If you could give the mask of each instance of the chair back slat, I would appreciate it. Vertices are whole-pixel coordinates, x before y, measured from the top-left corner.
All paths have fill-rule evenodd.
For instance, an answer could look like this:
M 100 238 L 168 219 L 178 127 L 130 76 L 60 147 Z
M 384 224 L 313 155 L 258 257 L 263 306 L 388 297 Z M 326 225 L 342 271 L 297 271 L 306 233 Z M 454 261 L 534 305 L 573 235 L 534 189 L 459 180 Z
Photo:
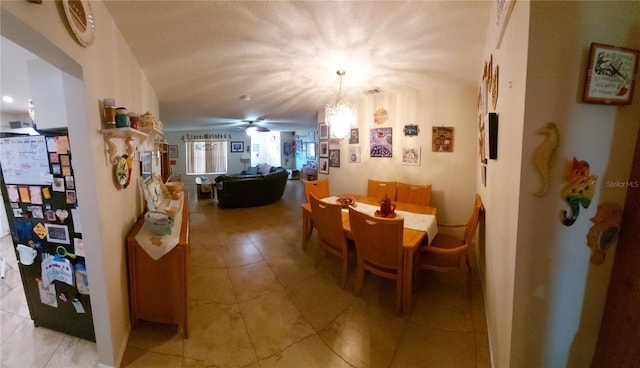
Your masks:
M 318 232 L 318 236 L 322 242 L 334 249 L 341 251 L 346 248 L 347 244 L 342 222 L 342 205 L 323 202 L 314 194 L 310 192 L 310 197 L 311 215 L 314 225 Z
M 386 196 L 393 201 L 397 200 L 396 199 L 396 181 L 380 181 L 368 179 L 367 196 L 373 198 L 382 199 Z
M 307 203 L 310 203 L 309 195 L 312 193 L 318 198 L 321 199 L 330 196 L 329 185 L 329 179 L 320 179 L 322 180 L 308 181 L 303 181 L 304 185 L 305 196 Z
M 431 195 L 432 187 L 431 185 L 416 185 L 399 182 L 397 184 L 397 202 L 411 203 L 423 206 L 430 206 Z
M 389 271 L 401 268 L 402 262 L 402 243 L 404 218 L 389 219 L 372 217 L 349 207 L 349 219 L 351 228 L 351 232 L 356 245 L 356 253 L 368 264 L 380 268 L 381 271 Z

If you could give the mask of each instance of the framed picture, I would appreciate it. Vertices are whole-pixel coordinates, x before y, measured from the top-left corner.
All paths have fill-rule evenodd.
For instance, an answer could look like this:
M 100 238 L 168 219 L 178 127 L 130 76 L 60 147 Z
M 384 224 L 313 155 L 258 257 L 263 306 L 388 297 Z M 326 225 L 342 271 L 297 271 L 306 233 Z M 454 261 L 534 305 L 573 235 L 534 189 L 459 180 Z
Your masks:
M 591 45 L 583 97 L 583 102 L 589 103 L 619 105 L 631 105 L 635 84 L 635 77 L 637 72 L 639 51 L 631 49 L 598 43 L 592 43 Z
M 329 145 L 328 141 L 320 141 L 319 144 L 319 157 L 329 157 Z
M 320 158 L 319 160 L 319 164 L 318 169 L 319 173 L 324 174 L 329 174 L 329 159 L 327 158 Z
M 319 139 L 321 140 L 325 139 L 325 140 L 329 138 L 329 126 L 325 123 L 320 123 L 319 126 Z
M 316 143 L 314 142 L 310 142 L 308 143 L 307 154 L 307 158 L 311 159 L 315 159 L 317 155 L 316 150 Z
M 361 162 L 361 150 L 359 145 L 348 146 L 348 162 L 351 163 L 357 163 Z
M 151 177 L 152 171 L 152 152 L 150 151 L 143 151 L 141 157 L 141 175 L 143 179 L 145 181 Z
M 407 136 L 417 136 L 418 134 L 419 128 L 418 130 L 418 125 L 405 125 L 404 128 L 404 135 Z
M 406 147 L 402 149 L 402 164 L 407 165 L 416 165 L 416 166 L 420 165 L 421 150 L 420 147 Z
M 358 144 L 359 142 L 359 129 L 357 128 L 352 128 L 350 134 L 349 140 L 349 144 Z
M 59 225 L 55 224 L 43 223 L 47 231 L 47 241 L 52 243 L 65 244 L 70 244 L 68 228 L 66 225 Z
M 375 128 L 370 130 L 370 157 L 392 157 L 392 128 Z
M 432 152 L 453 152 L 454 134 L 454 127 L 432 127 Z
M 329 150 L 329 166 L 332 167 L 340 167 L 340 150 Z
M 176 145 L 169 145 L 169 157 L 172 158 L 178 158 L 178 146 Z
M 234 141 L 236 142 L 231 142 L 231 152 L 244 152 L 244 142 L 240 141 Z

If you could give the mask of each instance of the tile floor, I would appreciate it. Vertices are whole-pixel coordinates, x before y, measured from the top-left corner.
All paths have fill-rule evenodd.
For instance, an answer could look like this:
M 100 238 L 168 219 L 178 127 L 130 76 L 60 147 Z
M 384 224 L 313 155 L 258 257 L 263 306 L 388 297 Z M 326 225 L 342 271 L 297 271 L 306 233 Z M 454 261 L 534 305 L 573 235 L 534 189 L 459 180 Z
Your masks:
M 346 291 L 340 287 L 341 261 L 330 256 L 315 263 L 316 240 L 315 231 L 306 253 L 301 250 L 301 204 L 304 196 L 301 181 L 289 181 L 284 198 L 273 205 L 243 209 L 218 209 L 215 200 L 196 200 L 194 188 L 185 188 L 191 191 L 191 243 L 189 285 L 191 336 L 185 340 L 176 326 L 144 322 L 131 333 L 121 367 L 466 367 L 490 367 L 483 298 L 480 284 L 475 273 L 472 300 L 464 299 L 464 285 L 456 274 L 422 273 L 411 315 L 399 315 L 394 312 L 394 282 L 371 275 L 366 278 L 362 296 L 356 298 L 352 293 L 355 274 L 351 271 Z M 1 243 L 0 254 L 8 259 L 10 268 L 5 279 L 0 280 L 0 367 L 96 367 L 97 363 L 95 344 L 43 328 L 35 328 L 29 316 L 10 238 L 6 236 Z

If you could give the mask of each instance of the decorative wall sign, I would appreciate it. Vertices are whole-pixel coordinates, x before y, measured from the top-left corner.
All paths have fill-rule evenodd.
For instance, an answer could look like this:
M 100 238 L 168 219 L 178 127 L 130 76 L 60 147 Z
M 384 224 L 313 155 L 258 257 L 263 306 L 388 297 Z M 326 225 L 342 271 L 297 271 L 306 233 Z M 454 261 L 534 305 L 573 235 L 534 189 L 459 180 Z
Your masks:
M 633 95 L 638 64 L 639 51 L 631 49 L 596 43 L 592 43 L 591 45 L 583 97 L 583 101 L 589 103 L 627 105 L 631 104 Z
M 404 135 L 407 136 L 418 136 L 419 130 L 418 125 L 405 125 L 404 128 Z
M 558 131 L 555 123 L 549 122 L 535 133 L 541 134 L 546 136 L 544 141 L 535 149 L 533 156 L 533 162 L 535 167 L 538 172 L 541 179 L 541 187 L 534 195 L 541 197 L 547 194 L 550 184 L 550 169 L 551 161 L 557 148 L 559 141 Z
M 432 152 L 453 152 L 454 132 L 454 127 L 432 127 Z
M 329 167 L 340 167 L 340 150 L 335 150 L 331 149 L 330 151 L 329 149 Z
M 370 130 L 370 157 L 392 157 L 392 128 L 375 128 Z
M 402 164 L 407 165 L 420 165 L 420 159 L 421 154 L 420 147 L 408 147 L 402 149 Z
M 596 188 L 597 176 L 590 176 L 590 167 L 587 161 L 582 160 L 578 160 L 574 157 L 569 171 L 566 178 L 567 185 L 564 192 L 564 198 L 570 207 L 570 213 L 562 209 L 561 216 L 562 223 L 566 226 L 571 226 L 576 220 L 579 214 L 579 207 L 588 208 Z
M 590 258 L 591 263 L 598 266 L 604 262 L 607 250 L 612 244 L 616 242 L 620 226 L 622 215 L 622 210 L 618 204 L 605 202 L 599 205 L 595 216 L 589 220 L 595 224 L 590 229 L 587 235 L 587 245 L 591 248 L 592 254 Z

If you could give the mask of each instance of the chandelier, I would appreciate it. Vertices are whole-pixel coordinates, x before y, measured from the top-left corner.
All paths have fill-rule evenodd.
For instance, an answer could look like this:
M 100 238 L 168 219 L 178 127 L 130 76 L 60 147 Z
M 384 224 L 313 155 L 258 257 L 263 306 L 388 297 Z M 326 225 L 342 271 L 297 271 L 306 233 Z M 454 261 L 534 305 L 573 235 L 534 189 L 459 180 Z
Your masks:
M 336 72 L 340 77 L 340 87 L 337 101 L 328 103 L 325 107 L 325 119 L 326 123 L 330 128 L 331 137 L 341 139 L 349 135 L 351 126 L 356 122 L 356 106 L 350 102 L 342 100 L 341 96 L 342 82 L 342 78 L 346 73 L 344 70 L 340 69 Z

